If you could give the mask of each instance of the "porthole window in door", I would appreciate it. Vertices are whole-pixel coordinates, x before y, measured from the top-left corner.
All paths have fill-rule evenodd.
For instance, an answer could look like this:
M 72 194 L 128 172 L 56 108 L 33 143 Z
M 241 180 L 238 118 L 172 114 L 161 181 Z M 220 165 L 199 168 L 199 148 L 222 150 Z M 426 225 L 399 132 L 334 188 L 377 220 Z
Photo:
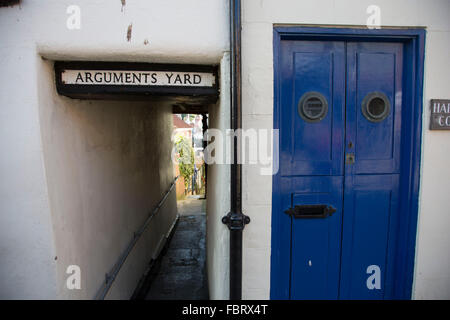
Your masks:
M 328 105 L 327 101 L 324 96 L 320 93 L 311 91 L 304 94 L 300 99 L 298 105 L 298 112 L 301 117 L 306 121 L 311 123 L 318 122 L 325 118 L 327 114 L 328 110 Z
M 371 92 L 363 99 L 361 107 L 362 108 L 362 112 L 366 119 L 372 122 L 381 122 L 389 116 L 390 110 L 390 104 L 389 100 L 386 95 L 381 92 Z

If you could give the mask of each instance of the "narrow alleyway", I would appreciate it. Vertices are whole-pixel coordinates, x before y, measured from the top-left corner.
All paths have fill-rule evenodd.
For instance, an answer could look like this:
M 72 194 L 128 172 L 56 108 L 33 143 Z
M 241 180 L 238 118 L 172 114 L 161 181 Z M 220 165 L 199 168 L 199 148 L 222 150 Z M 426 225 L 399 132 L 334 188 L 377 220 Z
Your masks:
M 173 235 L 166 253 L 162 258 L 160 265 L 154 271 L 153 279 L 146 297 L 147 300 L 201 300 L 208 299 L 208 291 L 206 273 L 205 239 L 206 229 L 206 216 L 205 212 L 206 200 L 202 200 L 193 198 L 189 198 L 178 202 L 178 211 L 180 215 L 180 219 Z

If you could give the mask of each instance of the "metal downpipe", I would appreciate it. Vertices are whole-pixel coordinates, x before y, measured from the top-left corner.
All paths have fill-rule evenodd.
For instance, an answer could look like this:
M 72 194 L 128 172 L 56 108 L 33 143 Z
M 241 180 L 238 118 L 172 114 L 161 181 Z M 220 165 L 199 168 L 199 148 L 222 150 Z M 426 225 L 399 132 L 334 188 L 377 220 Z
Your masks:
M 231 200 L 230 211 L 226 216 L 222 218 L 222 222 L 227 225 L 230 231 L 230 300 L 242 300 L 242 235 L 245 224 L 250 223 L 250 218 L 246 216 L 242 213 L 242 177 L 241 164 L 238 163 L 238 156 L 241 151 L 241 136 L 235 134 L 233 139 L 233 162 L 231 165 Z M 230 66 L 231 84 L 231 128 L 235 131 L 242 128 L 241 84 L 241 0 L 230 0 L 230 39 L 231 61 Z

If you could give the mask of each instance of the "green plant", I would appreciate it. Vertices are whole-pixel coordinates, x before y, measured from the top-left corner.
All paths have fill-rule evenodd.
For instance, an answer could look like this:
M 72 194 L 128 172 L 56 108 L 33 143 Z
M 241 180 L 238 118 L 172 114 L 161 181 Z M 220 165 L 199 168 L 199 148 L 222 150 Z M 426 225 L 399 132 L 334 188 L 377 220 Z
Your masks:
M 176 150 L 178 154 L 178 162 L 180 175 L 184 178 L 185 190 L 187 190 L 189 186 L 190 179 L 194 172 L 194 151 L 192 147 L 191 143 L 187 138 L 180 136 L 175 142 Z

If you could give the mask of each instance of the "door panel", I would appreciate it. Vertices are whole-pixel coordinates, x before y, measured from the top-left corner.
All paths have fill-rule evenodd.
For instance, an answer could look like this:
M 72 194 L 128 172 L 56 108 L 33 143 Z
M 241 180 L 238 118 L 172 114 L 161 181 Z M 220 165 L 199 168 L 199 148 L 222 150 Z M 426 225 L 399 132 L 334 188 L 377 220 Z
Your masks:
M 342 250 L 341 279 L 340 299 L 381 299 L 390 297 L 390 286 L 386 280 L 391 280 L 392 266 L 389 261 L 393 261 L 395 247 L 395 232 L 397 223 L 398 201 L 398 175 L 347 175 L 345 181 L 344 212 Z M 374 272 L 367 268 L 371 266 L 379 268 L 380 287 L 368 289 L 367 280 Z
M 352 174 L 399 173 L 401 125 L 402 89 L 402 44 L 392 43 L 347 43 L 347 71 L 346 128 L 346 140 L 347 149 L 350 143 L 355 146 L 348 152 L 355 152 L 355 164 L 351 167 L 347 168 Z M 389 105 L 389 111 L 386 118 L 378 122 L 370 121 L 363 113 L 363 101 L 372 93 L 383 95 L 387 98 Z
M 340 42 L 301 42 L 287 41 L 282 43 L 283 53 L 281 60 L 282 87 L 281 102 L 281 115 L 283 124 L 280 129 L 281 142 L 280 149 L 280 169 L 282 176 L 319 175 L 343 175 L 343 131 L 344 115 L 343 110 L 344 100 L 345 67 L 344 44 Z M 326 101 L 328 109 L 324 118 L 316 122 L 309 122 L 299 115 L 298 104 L 302 96 L 310 92 L 316 92 L 322 95 Z
M 382 299 L 391 297 L 393 252 L 395 249 L 396 231 L 395 227 L 399 214 L 398 210 L 399 178 L 398 174 L 400 161 L 402 88 L 402 45 L 397 43 L 347 43 L 347 50 L 346 148 L 346 153 L 355 153 L 355 163 L 345 165 L 344 196 L 344 215 L 343 224 L 340 299 Z M 364 99 L 372 93 L 384 96 L 389 106 L 389 110 L 384 119 L 374 119 L 364 113 Z M 372 274 L 366 269 L 371 266 L 380 269 L 380 288 L 368 288 L 367 280 Z
M 342 212 L 342 199 L 343 177 L 336 177 L 304 177 L 294 179 L 292 194 L 292 206 L 303 204 L 313 205 L 324 204 L 333 206 L 336 210 L 332 215 L 324 218 L 292 218 L 292 261 L 291 284 L 291 299 L 337 299 L 339 288 L 339 274 Z

